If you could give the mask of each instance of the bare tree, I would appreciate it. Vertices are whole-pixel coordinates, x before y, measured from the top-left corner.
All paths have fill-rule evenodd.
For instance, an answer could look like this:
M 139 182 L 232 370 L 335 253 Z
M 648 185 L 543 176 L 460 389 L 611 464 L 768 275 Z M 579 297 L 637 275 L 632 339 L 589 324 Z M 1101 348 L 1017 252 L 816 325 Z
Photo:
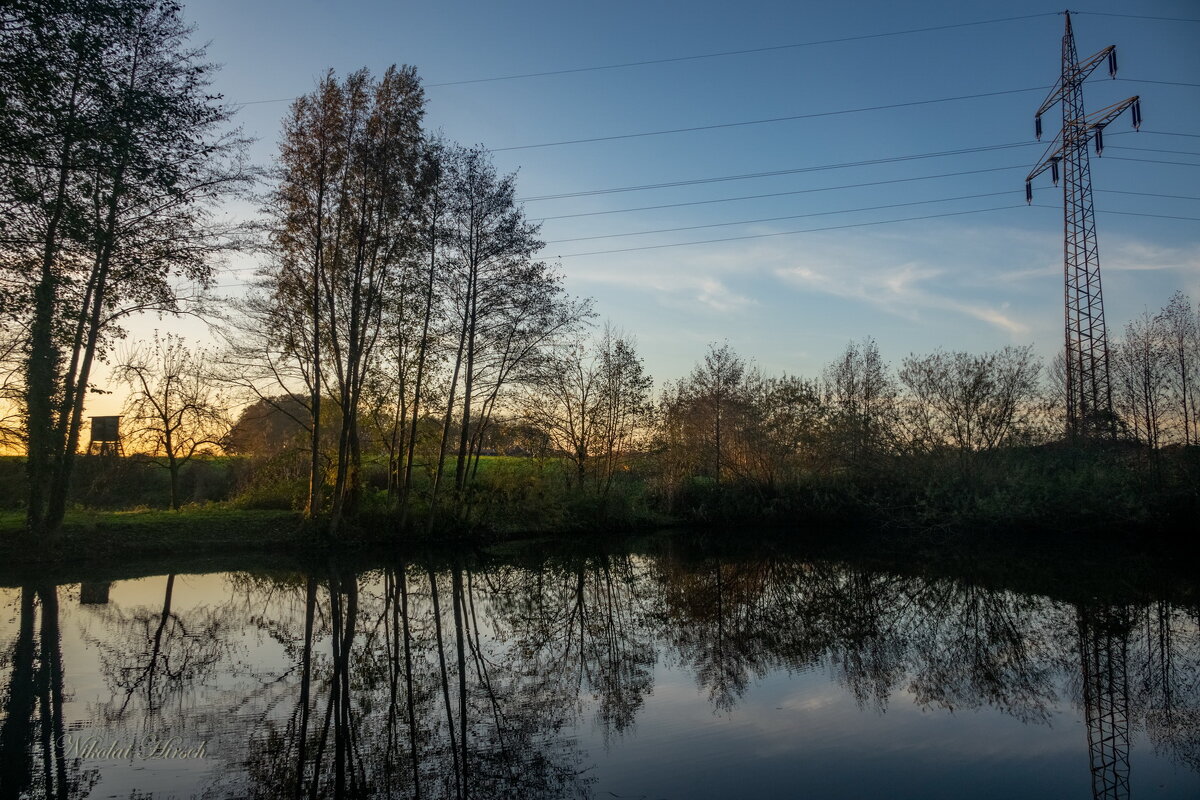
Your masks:
M 653 378 L 646 373 L 634 338 L 606 325 L 597 347 L 598 355 L 598 390 L 596 410 L 596 425 L 597 445 L 594 449 L 600 461 L 597 477 L 604 493 L 608 492 L 621 461 L 634 450 L 645 433 L 651 420 L 652 406 L 650 396 L 653 385 Z
M 0 452 L 21 449 L 25 443 L 25 435 L 23 425 L 23 412 L 24 394 L 22 362 L 24 333 L 16 324 L 0 320 Z
M 491 334 L 507 312 L 519 307 L 521 296 L 512 291 L 528 284 L 521 272 L 529 269 L 531 257 L 542 244 L 537 238 L 538 228 L 527 221 L 515 202 L 515 175 L 499 176 L 484 148 L 456 149 L 448 161 L 450 188 L 446 211 L 448 255 L 452 262 L 448 289 L 460 327 L 450 395 L 447 406 L 447 423 L 453 414 L 456 384 L 462 375 L 460 433 L 455 473 L 455 487 L 461 491 L 466 481 L 474 406 L 489 344 L 500 343 Z
M 1030 346 L 1004 348 L 996 352 L 974 355 L 968 353 L 939 351 L 923 357 L 911 355 L 903 361 L 897 377 L 907 391 L 903 416 L 909 424 L 909 444 L 921 450 L 953 449 L 962 454 L 1010 445 L 1019 440 L 1026 426 L 1036 416 L 1039 366 Z
M 629 453 L 646 424 L 651 407 L 649 397 L 652 381 L 645 373 L 634 341 L 606 325 L 601 337 L 591 343 L 580 338 L 546 355 L 540 362 L 521 399 L 522 415 L 534 426 L 548 435 L 552 447 L 563 454 L 574 465 L 576 487 L 583 490 L 589 474 L 602 494 L 609 490 L 620 459 Z
M 499 176 L 484 148 L 449 148 L 444 153 L 445 211 L 442 236 L 445 262 L 441 288 L 454 328 L 446 345 L 452 366 L 446 386 L 442 436 L 433 471 L 430 504 L 435 506 L 450 447 L 454 422 L 458 425 L 453 486 L 460 495 L 477 471 L 484 439 L 494 414 L 506 400 L 506 390 L 520 382 L 546 347 L 571 335 L 574 328 L 590 313 L 588 304 L 572 300 L 564 293 L 560 271 L 532 257 L 541 246 L 537 226 L 529 222 L 515 202 L 515 175 Z
M 360 489 L 361 437 L 359 419 L 389 299 L 412 286 L 406 275 L 416 244 L 419 164 L 424 97 L 414 69 L 391 67 L 376 81 L 363 69 L 340 81 L 330 71 L 312 94 L 296 100 L 284 129 L 277 188 L 268 202 L 274 260 L 260 275 L 260 292 L 246 305 L 256 318 L 278 322 L 278 327 L 252 333 L 250 339 L 267 338 L 280 366 L 269 366 L 269 377 L 290 393 L 297 377 L 305 384 L 310 400 L 310 481 L 307 507 L 314 514 L 323 477 L 320 470 L 322 397 L 332 397 L 339 414 L 330 528 L 336 530 L 342 517 L 355 512 Z
M 548 435 L 552 447 L 563 454 L 574 467 L 576 486 L 582 490 L 596 438 L 595 427 L 598 422 L 599 371 L 594 353 L 583 340 L 565 345 L 563 352 L 551 354 L 542 361 L 538 374 L 522 398 L 522 415 Z
M 1188 297 L 1178 290 L 1173 294 L 1168 303 L 1157 316 L 1169 365 L 1170 395 L 1177 407 L 1185 446 L 1199 441 L 1193 422 L 1196 416 L 1197 372 L 1200 368 L 1200 323 Z
M 747 408 L 741 435 L 736 443 L 733 462 L 741 475 L 756 482 L 770 492 L 783 480 L 796 477 L 800 470 L 819 468 L 823 449 L 822 435 L 825 429 L 828 411 L 823 401 L 819 382 L 794 376 L 767 377 L 755 369 L 749 375 L 747 381 Z
M 1169 350 L 1164 346 L 1164 328 L 1162 320 L 1147 311 L 1126 325 L 1123 340 L 1114 348 L 1115 402 L 1119 413 L 1135 438 L 1154 450 L 1162 445 L 1168 432 L 1166 415 L 1169 403 L 1168 387 L 1171 367 Z
M 183 338 L 170 334 L 160 338 L 156 333 L 151 345 L 135 347 L 124 356 L 114 371 L 114 377 L 131 389 L 124 416 L 132 425 L 131 440 L 148 448 L 147 454 L 153 462 L 168 470 L 170 478 L 170 503 L 172 509 L 180 509 L 179 475 L 181 470 L 195 455 L 218 452 L 230 428 L 223 398 L 213 389 L 205 351 L 189 349 Z
M 825 399 L 830 408 L 830 443 L 836 452 L 851 463 L 861 465 L 892 447 L 895 430 L 897 387 L 879 353 L 877 344 L 868 337 L 860 343 L 851 342 L 841 357 L 826 368 L 823 377 Z
M 726 342 L 719 346 L 714 343 L 710 347 L 703 360 L 695 366 L 690 375 L 668 391 L 661 409 L 669 427 L 677 426 L 684 452 L 691 450 L 692 454 L 687 458 L 701 474 L 710 477 L 719 485 L 728 469 L 726 462 L 727 452 L 737 435 L 747 403 L 746 389 L 747 369 L 745 363 Z

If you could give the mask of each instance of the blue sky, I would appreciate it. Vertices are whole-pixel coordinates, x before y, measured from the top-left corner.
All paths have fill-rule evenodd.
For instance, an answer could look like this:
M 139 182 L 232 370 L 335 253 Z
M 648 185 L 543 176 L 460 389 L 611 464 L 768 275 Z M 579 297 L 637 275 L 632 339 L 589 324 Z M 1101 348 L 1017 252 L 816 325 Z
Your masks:
M 215 85 L 229 100 L 247 104 L 238 115 L 262 164 L 270 160 L 286 102 L 272 102 L 309 91 L 324 69 L 381 71 L 392 63 L 414 64 L 428 88 L 428 123 L 456 141 L 490 146 L 501 170 L 519 170 L 520 195 L 531 197 L 784 170 L 809 170 L 785 175 L 525 202 L 531 218 L 574 216 L 544 222 L 545 258 L 560 259 L 572 293 L 594 297 L 598 314 L 637 336 L 648 367 L 659 380 L 682 376 L 713 341 L 725 340 L 769 371 L 814 375 L 852 339 L 874 335 L 888 361 L 939 347 L 977 351 L 1030 342 L 1046 357 L 1062 346 L 1061 192 L 1039 179 L 1033 209 L 1024 204 L 1023 179 L 1044 148 L 1034 143 L 1032 114 L 1060 69 L 1061 6 L 1043 2 L 810 3 L 608 2 L 423 3 L 195 0 L 185 10 L 222 69 Z M 1200 201 L 1125 193 L 1200 197 L 1200 156 L 1200 24 L 1116 16 L 1200 18 L 1196 0 L 1090 1 L 1073 18 L 1081 56 L 1117 44 L 1120 81 L 1100 70 L 1085 91 L 1090 111 L 1137 93 L 1142 96 L 1143 132 L 1132 135 L 1127 115 L 1108 129 L 1104 159 L 1092 159 L 1097 210 L 1200 218 Z M 1177 287 L 1200 299 L 1200 221 L 1099 213 L 1097 218 L 1110 332 L 1142 310 L 1159 308 Z M 795 44 L 1015 17 L 1009 21 L 744 54 L 509 80 L 439 85 L 457 81 Z M 561 141 L 819 113 L 806 119 L 568 145 L 527 147 Z M 594 255 L 584 253 L 833 227 L 826 231 Z M 832 165 L 994 146 L 1021 146 L 855 167 Z M 830 112 L 986 93 L 992 96 L 841 114 Z M 1008 206 L 1012 208 L 882 225 L 844 226 Z M 154 320 L 147 327 L 195 329 L 190 325 Z M 722 226 L 628 236 L 639 232 L 707 225 Z M 1050 138 L 1058 127 L 1053 112 L 1045 123 Z

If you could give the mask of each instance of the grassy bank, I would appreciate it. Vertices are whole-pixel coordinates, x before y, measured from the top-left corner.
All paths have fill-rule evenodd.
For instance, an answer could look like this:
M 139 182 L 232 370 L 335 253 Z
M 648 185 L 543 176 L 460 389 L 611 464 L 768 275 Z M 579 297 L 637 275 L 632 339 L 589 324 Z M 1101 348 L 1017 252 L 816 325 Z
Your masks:
M 161 511 L 73 511 L 68 514 L 59 539 L 53 543 L 28 541 L 25 532 L 24 515 L 19 512 L 0 512 L 0 558 L 10 562 L 57 561 L 98 561 L 144 555 L 170 555 L 287 550 L 303 547 L 312 540 L 312 532 L 304 530 L 300 516 L 294 512 L 241 510 L 216 507 L 179 512 Z

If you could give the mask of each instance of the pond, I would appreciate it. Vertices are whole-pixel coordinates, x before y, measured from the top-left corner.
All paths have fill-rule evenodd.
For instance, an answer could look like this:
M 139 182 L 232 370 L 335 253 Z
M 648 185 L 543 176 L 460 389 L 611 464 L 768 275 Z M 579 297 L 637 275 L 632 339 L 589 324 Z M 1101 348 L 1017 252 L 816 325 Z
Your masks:
M 256 559 L 236 568 L 180 564 L 13 581 L 0 591 L 0 797 L 116 797 L 839 798 L 1200 798 L 1200 624 L 1194 590 L 1102 592 L 1013 585 L 909 567 L 752 549 L 720 553 L 676 537 L 629 543 L 537 544 L 451 555 L 349 564 Z

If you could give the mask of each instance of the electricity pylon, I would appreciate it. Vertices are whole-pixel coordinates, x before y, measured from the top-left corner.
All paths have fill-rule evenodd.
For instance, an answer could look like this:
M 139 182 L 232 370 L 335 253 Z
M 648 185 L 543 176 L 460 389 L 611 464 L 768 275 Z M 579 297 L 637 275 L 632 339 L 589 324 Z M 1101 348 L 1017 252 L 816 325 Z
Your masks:
M 1095 605 L 1077 607 L 1084 714 L 1088 742 L 1093 794 L 1094 800 L 1127 800 L 1130 795 L 1130 727 L 1128 670 L 1128 645 L 1131 623 L 1127 610 L 1115 606 Z
M 1140 97 L 1134 96 L 1087 116 L 1083 108 L 1083 83 L 1101 63 L 1107 60 L 1110 76 L 1116 77 L 1116 46 L 1109 46 L 1081 62 L 1078 58 L 1069 12 L 1065 12 L 1066 22 L 1062 45 L 1062 75 L 1035 114 L 1035 132 L 1040 141 L 1042 130 L 1041 116 L 1058 103 L 1062 109 L 1062 129 L 1026 179 L 1026 202 L 1032 202 L 1032 180 L 1048 170 L 1057 186 L 1061 166 L 1064 201 L 1065 365 L 1068 438 L 1111 438 L 1116 432 L 1112 401 L 1106 332 L 1088 150 L 1089 140 L 1094 140 L 1098 157 L 1103 151 L 1103 128 L 1129 108 L 1135 130 L 1141 127 Z

